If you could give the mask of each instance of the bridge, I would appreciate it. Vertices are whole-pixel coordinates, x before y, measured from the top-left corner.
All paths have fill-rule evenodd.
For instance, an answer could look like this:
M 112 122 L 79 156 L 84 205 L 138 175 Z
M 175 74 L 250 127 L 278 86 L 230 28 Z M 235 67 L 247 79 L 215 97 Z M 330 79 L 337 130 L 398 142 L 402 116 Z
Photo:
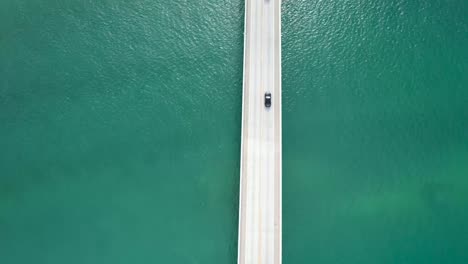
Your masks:
M 282 154 L 281 137 L 281 0 L 246 0 L 245 7 L 245 22 L 244 63 L 242 117 L 240 188 L 238 258 L 238 264 L 280 264 L 282 256 Z M 265 93 L 271 93 L 271 106 L 267 107 L 265 103 Z

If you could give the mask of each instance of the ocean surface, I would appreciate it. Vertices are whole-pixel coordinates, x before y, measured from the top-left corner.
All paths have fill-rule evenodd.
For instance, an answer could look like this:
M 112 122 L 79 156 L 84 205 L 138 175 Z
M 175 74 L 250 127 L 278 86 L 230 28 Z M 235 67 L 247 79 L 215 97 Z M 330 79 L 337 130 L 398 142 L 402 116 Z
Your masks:
M 98 1 L 4 0 L 0 2 L 0 264 L 61 264 L 196 263 L 211 264 L 236 263 L 243 49 L 244 0 L 209 1 L 115 0 Z M 316 1 L 283 0 L 283 264 L 467 264 L 468 259 L 468 2 L 464 0 Z

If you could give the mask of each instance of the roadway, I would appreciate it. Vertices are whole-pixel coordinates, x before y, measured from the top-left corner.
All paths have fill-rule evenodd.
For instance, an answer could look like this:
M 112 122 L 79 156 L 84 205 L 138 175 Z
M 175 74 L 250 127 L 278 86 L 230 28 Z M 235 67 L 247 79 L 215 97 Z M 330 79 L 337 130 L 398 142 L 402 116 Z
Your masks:
M 246 0 L 245 7 L 244 78 L 243 88 L 241 151 L 239 224 L 238 257 L 238 264 L 281 264 L 282 248 L 282 220 L 281 183 L 282 179 L 281 130 L 281 0 Z M 272 103 L 270 109 L 264 106 L 264 92 L 270 92 L 272 96 Z

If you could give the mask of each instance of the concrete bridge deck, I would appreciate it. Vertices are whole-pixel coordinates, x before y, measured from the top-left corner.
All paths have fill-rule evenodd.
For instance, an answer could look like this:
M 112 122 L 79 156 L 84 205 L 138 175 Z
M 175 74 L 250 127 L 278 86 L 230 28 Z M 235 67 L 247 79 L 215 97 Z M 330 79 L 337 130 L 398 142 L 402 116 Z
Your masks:
M 281 264 L 282 238 L 282 185 L 281 106 L 281 0 L 246 0 L 245 23 L 244 65 L 242 132 L 240 190 L 239 227 L 238 264 L 262 263 Z M 271 107 L 267 108 L 264 104 L 264 94 L 269 91 L 273 97 Z

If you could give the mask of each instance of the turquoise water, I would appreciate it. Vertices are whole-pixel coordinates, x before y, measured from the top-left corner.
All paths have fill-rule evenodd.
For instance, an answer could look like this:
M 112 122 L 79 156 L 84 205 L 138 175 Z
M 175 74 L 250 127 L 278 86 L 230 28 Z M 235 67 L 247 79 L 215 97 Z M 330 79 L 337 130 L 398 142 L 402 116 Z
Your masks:
M 285 1 L 283 9 L 283 82 L 285 111 L 283 115 L 284 249 L 284 263 L 427 263 L 468 263 L 468 15 L 468 1 L 351 1 L 336 3 L 312 1 Z
M 0 158 L 0 256 L 4 264 L 31 263 L 227 263 L 235 259 L 237 243 L 238 170 L 239 166 L 243 37 L 243 6 L 239 1 L 214 4 L 203 0 L 188 7 L 186 1 L 102 1 L 14 1 L 1 2 L 0 43 L 0 144 L 2 151 Z
M 236 263 L 243 38 L 243 1 L 37 1 L 5 0 L 0 3 L 0 197 L 0 255 L 3 264 L 33 263 Z M 283 1 L 283 173 L 284 263 L 468 263 L 468 257 L 468 81 L 468 5 L 466 1 L 336 1 Z

